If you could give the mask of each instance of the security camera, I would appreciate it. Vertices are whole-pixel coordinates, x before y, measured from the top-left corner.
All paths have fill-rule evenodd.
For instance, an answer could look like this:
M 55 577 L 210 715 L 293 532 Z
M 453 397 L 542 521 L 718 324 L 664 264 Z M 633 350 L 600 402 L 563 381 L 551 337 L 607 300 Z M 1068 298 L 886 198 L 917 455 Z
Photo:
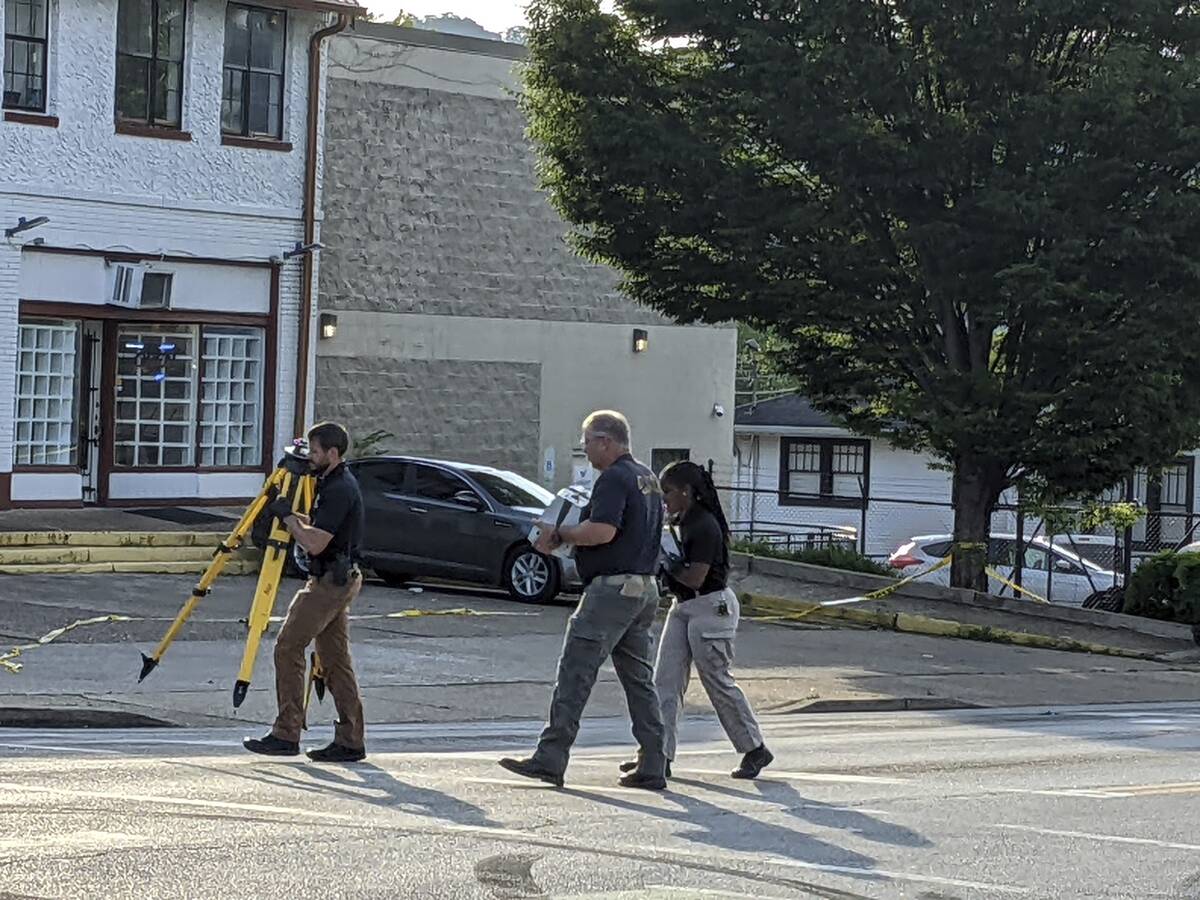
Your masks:
M 758 352 L 761 348 L 759 343 L 754 339 L 750 339 L 745 342 L 745 347 L 749 350 L 753 352 Z
M 719 403 L 715 403 L 712 409 L 712 415 L 718 418 L 723 417 L 725 413 L 724 407 Z

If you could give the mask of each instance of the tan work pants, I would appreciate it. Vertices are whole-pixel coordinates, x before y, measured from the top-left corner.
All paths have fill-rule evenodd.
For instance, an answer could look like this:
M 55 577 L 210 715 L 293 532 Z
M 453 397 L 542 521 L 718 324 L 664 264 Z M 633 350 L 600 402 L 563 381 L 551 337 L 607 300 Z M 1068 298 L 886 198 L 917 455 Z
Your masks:
M 364 730 L 362 702 L 350 655 L 348 631 L 348 608 L 361 589 L 361 574 L 352 577 L 345 586 L 336 585 L 328 575 L 320 579 L 310 578 L 292 601 L 276 641 L 274 652 L 278 713 L 272 732 L 278 739 L 299 742 L 304 722 L 304 699 L 307 646 L 314 641 L 327 687 L 333 698 L 338 716 L 334 738 L 335 743 L 353 749 L 364 748 Z

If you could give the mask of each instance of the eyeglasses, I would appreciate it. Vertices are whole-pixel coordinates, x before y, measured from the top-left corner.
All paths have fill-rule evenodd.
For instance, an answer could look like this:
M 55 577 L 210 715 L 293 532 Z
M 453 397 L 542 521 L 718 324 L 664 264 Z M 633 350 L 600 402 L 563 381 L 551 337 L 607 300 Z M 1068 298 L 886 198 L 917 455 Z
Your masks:
M 585 433 L 582 437 L 582 444 L 585 446 L 592 442 L 600 440 L 610 440 L 609 435 L 599 434 L 591 434 Z

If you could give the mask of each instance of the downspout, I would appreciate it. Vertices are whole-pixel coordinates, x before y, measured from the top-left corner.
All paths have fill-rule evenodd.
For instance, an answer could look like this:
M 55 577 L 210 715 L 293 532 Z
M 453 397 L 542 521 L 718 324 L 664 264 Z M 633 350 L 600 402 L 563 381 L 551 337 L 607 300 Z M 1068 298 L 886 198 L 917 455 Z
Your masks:
M 304 245 L 315 242 L 316 226 L 316 198 L 321 89 L 321 47 L 325 38 L 344 31 L 350 24 L 350 16 L 338 14 L 337 22 L 314 33 L 310 41 L 309 51 L 307 131 L 303 209 Z M 310 326 L 314 302 L 314 251 L 304 254 L 302 261 L 301 305 L 299 318 L 297 379 L 295 397 L 293 438 L 303 436 L 306 424 L 306 408 L 308 399 Z

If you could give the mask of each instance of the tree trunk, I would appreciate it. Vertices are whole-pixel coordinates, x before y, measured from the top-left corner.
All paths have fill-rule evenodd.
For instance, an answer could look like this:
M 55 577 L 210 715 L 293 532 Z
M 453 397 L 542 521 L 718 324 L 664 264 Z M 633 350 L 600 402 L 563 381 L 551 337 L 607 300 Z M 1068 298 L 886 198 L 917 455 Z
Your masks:
M 1000 470 L 971 459 L 959 459 L 955 466 L 954 544 L 951 571 L 951 586 L 987 592 L 987 577 L 984 571 L 986 563 L 992 511 L 1003 488 L 1003 476 Z

